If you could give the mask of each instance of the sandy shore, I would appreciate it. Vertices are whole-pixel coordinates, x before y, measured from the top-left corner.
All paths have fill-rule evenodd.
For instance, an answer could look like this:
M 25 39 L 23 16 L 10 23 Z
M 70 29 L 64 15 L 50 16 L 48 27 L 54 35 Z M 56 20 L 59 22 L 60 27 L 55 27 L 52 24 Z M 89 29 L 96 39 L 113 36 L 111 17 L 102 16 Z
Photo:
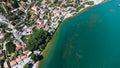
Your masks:
M 53 36 L 53 37 L 48 43 L 45 49 L 45 50 L 41 53 L 44 57 L 48 51 L 49 46 L 53 43 L 52 42 L 56 36 L 58 31 L 59 31 L 59 28 L 58 28 L 54 35 Z M 108 0 L 88 0 L 90 1 L 94 1 L 95 4 L 93 6 L 94 6 L 107 1 Z M 93 7 L 89 5 L 85 5 L 85 8 L 84 8 L 80 10 L 79 10 L 78 14 L 85 10 L 86 9 L 90 7 Z M 64 20 L 69 19 L 67 18 L 73 17 L 71 14 L 68 14 L 66 15 Z M 38 68 L 39 67 L 41 63 L 39 63 L 41 62 L 37 63 Z M 77 15 L 76 13 L 75 17 Z M 61 25 L 61 24 L 60 23 L 60 25 Z

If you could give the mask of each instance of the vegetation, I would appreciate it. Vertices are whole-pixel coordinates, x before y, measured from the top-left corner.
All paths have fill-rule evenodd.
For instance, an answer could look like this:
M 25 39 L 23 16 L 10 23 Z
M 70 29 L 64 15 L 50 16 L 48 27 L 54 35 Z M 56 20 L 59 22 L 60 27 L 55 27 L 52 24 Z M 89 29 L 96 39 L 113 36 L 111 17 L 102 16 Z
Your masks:
M 0 6 L 0 13 L 5 14 L 5 12 L 2 6 Z
M 17 0 L 14 0 L 14 3 L 12 4 L 13 8 L 18 8 L 19 7 L 18 2 Z
M 22 36 L 21 38 L 24 42 L 25 44 L 27 41 L 26 37 L 28 36 Z
M 14 28 L 18 30 L 22 27 L 20 25 L 22 24 L 17 24 Z
M 27 64 L 29 63 L 25 64 L 23 68 L 30 68 L 29 64 Z
M 38 55 L 32 54 L 31 57 L 31 59 L 35 62 L 44 58 L 43 57 L 42 55 Z
M 0 60 L 0 65 L 2 65 L 2 68 L 5 60 Z
M 82 5 L 76 8 L 77 10 L 78 11 L 86 6 Z
M 94 1 L 89 1 L 84 4 L 90 5 L 94 5 Z
M 17 51 L 19 52 L 18 53 L 19 55 L 23 55 L 23 50 L 21 49 Z
M 32 51 L 38 49 L 38 47 L 42 45 L 42 44 L 46 44 L 46 40 L 49 35 L 48 32 L 41 29 L 39 30 L 34 30 L 33 33 L 29 38 L 27 42 L 27 49 L 28 49 Z M 44 47 L 45 47 L 45 46 L 44 45 Z
M 8 42 L 6 45 L 6 51 L 9 53 L 14 53 L 15 51 L 15 46 L 16 48 L 15 44 L 11 43 L 13 42 Z
M 5 40 L 7 41 L 11 41 L 11 39 L 12 33 L 6 33 L 5 36 Z

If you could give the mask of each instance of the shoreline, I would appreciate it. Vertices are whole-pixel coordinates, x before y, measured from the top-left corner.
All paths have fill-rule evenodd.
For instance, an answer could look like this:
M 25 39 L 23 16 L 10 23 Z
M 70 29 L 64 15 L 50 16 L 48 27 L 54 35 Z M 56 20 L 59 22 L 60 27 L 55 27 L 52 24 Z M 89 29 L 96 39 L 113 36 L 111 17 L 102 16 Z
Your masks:
M 82 13 L 90 8 L 91 8 L 100 4 L 107 2 L 107 0 L 101 0 L 101 2 L 99 2 L 91 6 L 87 6 L 84 8 L 79 10 L 75 15 L 69 16 L 66 15 L 66 17 L 64 19 L 58 26 L 55 30 L 55 32 L 53 34 L 52 38 L 47 44 L 45 48 L 41 53 L 42 56 L 45 56 L 48 51 L 49 46 L 51 45 L 54 39 L 58 33 L 59 30 L 61 26 L 65 21 L 74 17 L 77 16 L 77 15 Z M 36 65 L 39 67 L 40 67 L 41 62 L 39 60 Z

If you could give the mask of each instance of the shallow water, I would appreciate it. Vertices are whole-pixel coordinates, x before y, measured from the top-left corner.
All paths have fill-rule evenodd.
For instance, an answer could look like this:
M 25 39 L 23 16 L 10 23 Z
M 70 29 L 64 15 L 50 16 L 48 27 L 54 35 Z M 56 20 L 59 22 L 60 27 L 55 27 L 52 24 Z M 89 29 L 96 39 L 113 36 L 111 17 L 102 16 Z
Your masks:
M 120 2 L 120 0 L 112 0 L 105 3 L 93 7 L 86 11 L 81 14 L 79 14 L 76 16 L 65 21 L 61 26 L 56 36 L 52 42 L 52 43 L 48 49 L 48 50 L 44 58 L 41 62 L 41 68 L 120 68 L 120 7 L 118 7 L 118 5 Z

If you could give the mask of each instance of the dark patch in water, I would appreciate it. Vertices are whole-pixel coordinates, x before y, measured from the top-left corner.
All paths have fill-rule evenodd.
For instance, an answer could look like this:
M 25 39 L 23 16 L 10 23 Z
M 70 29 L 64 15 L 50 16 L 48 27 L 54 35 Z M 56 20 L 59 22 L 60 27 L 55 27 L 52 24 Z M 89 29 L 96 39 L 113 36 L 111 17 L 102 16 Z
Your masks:
M 90 23 L 87 25 L 91 28 L 92 28 L 96 25 L 94 23 Z

